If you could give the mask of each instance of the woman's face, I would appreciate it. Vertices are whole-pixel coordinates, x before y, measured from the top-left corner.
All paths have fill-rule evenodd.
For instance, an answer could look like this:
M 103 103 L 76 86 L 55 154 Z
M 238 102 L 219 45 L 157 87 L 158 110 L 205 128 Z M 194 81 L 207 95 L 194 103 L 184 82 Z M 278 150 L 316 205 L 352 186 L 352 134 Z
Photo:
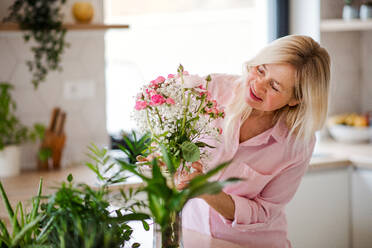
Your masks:
M 281 108 L 287 105 L 294 106 L 298 104 L 293 95 L 295 82 L 295 69 L 291 64 L 265 64 L 253 67 L 251 69 L 246 80 L 246 91 L 245 98 L 247 103 L 253 108 L 260 111 L 270 112 Z

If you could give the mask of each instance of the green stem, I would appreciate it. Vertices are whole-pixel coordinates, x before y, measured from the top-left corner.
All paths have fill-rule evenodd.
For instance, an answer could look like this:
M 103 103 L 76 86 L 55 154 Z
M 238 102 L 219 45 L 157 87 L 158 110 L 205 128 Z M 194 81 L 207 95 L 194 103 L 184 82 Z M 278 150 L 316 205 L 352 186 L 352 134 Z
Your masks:
M 147 123 L 150 129 L 152 135 L 156 140 L 156 136 L 151 124 L 149 118 L 149 114 L 147 108 L 146 111 L 146 117 Z
M 187 112 L 190 102 L 191 92 L 189 92 L 187 101 L 187 105 L 185 106 L 182 123 L 181 130 L 182 130 L 181 135 L 182 136 L 184 134 L 186 121 L 187 117 Z
M 163 128 L 163 123 L 161 117 L 157 108 L 155 106 L 155 111 L 157 115 L 161 125 L 162 130 Z

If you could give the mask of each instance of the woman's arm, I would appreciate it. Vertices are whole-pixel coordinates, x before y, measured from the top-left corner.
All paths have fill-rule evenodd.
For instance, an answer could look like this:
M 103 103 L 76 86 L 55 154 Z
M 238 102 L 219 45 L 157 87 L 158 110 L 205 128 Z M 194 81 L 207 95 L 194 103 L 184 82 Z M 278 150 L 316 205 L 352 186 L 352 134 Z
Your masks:
M 205 194 L 198 197 L 202 199 L 208 203 L 210 207 L 214 209 L 225 218 L 229 220 L 234 220 L 235 206 L 235 204 L 231 196 L 222 191 L 222 192 L 213 195 Z

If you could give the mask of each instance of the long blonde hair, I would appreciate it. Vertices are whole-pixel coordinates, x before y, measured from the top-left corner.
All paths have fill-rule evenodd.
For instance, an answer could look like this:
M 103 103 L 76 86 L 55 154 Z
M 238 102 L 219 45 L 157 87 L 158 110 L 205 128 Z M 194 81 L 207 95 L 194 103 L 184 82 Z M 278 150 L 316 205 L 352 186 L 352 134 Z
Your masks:
M 226 117 L 224 127 L 224 135 L 225 141 L 232 140 L 232 135 L 234 132 L 235 125 L 240 119 L 242 124 L 249 116 L 251 109 L 245 101 L 245 80 L 251 68 L 255 66 L 264 64 L 285 63 L 293 65 L 296 70 L 295 78 L 294 95 L 295 99 L 300 103 L 293 107 L 287 106 L 275 111 L 275 121 L 285 121 L 289 130 L 289 136 L 295 135 L 297 141 L 301 140 L 305 142 L 309 142 L 316 131 L 322 128 L 326 119 L 328 106 L 328 98 L 330 75 L 330 58 L 328 52 L 315 41 L 311 37 L 298 35 L 289 35 L 274 41 L 263 49 L 252 59 L 243 64 L 243 73 L 241 81 L 235 90 L 236 95 L 233 102 L 228 105 L 226 109 Z M 225 142 L 226 147 L 230 146 L 229 142 Z

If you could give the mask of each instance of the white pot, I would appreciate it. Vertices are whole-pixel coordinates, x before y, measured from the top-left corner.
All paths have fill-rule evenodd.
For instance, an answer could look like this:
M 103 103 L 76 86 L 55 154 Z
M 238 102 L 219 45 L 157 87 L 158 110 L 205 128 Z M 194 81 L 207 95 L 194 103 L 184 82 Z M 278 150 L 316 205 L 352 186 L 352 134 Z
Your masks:
M 0 152 L 0 177 L 8 177 L 18 175 L 20 174 L 20 147 L 15 145 L 10 145 L 12 146 L 7 146 L 2 150 Z
M 359 17 L 358 9 L 353 6 L 349 5 L 344 5 L 343 9 L 342 16 L 344 20 L 348 20 L 355 19 Z
M 361 5 L 360 10 L 360 19 L 362 20 L 366 20 L 372 18 L 372 6 L 365 5 Z

